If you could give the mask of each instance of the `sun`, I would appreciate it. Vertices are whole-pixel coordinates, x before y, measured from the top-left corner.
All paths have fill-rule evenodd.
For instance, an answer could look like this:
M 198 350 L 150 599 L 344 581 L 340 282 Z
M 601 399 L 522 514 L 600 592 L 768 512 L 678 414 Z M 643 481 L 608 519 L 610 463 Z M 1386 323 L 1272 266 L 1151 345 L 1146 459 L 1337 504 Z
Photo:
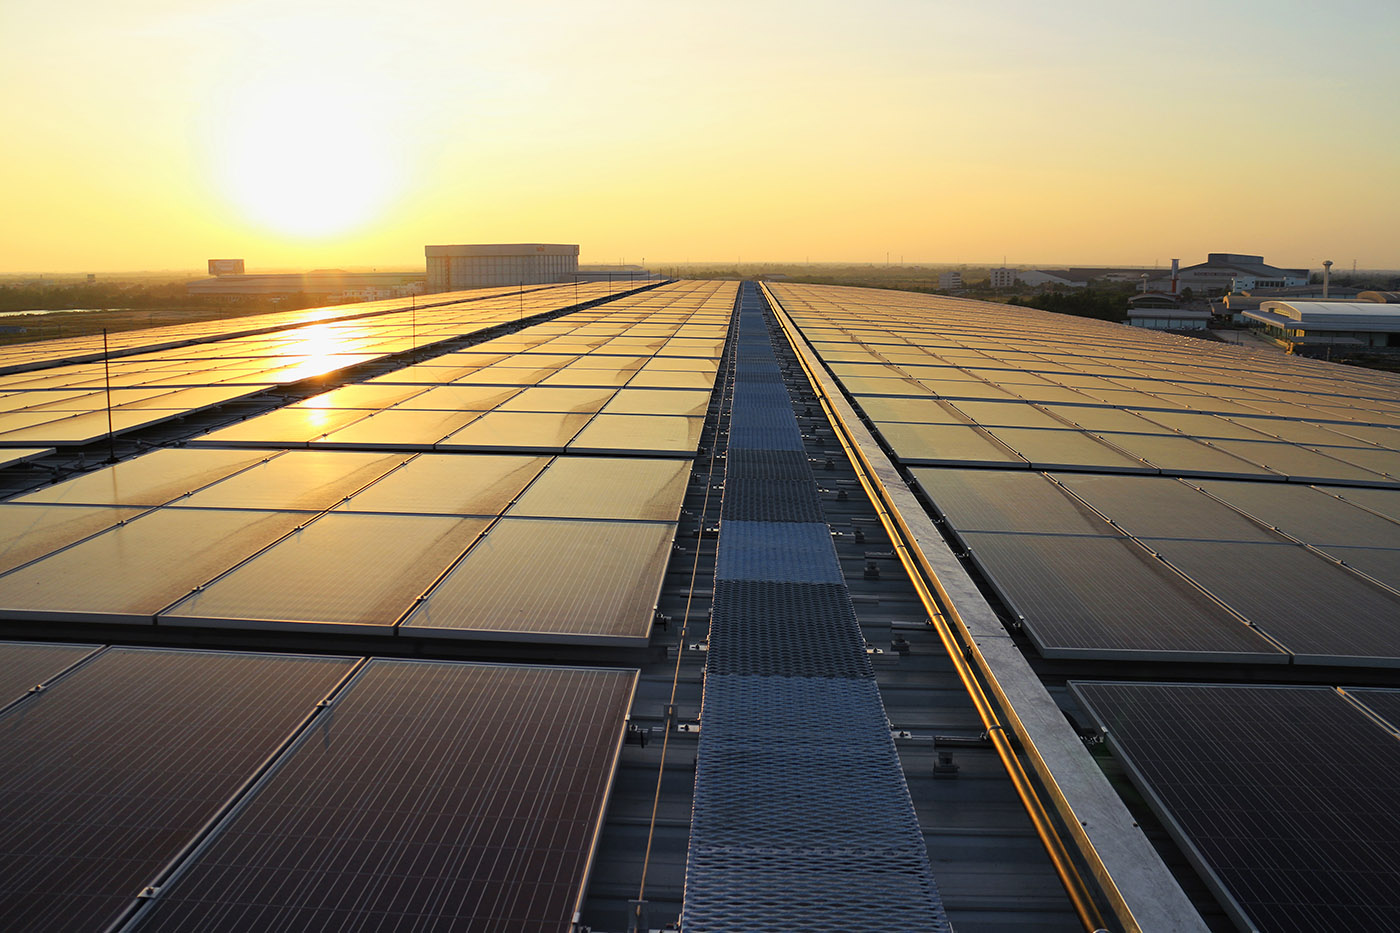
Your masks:
M 391 141 L 387 139 L 371 105 L 344 83 L 285 78 L 240 88 L 219 118 L 214 156 L 223 193 L 249 220 L 282 234 L 313 237 L 344 233 L 368 223 L 383 209 L 396 187 L 399 173 L 393 163 Z

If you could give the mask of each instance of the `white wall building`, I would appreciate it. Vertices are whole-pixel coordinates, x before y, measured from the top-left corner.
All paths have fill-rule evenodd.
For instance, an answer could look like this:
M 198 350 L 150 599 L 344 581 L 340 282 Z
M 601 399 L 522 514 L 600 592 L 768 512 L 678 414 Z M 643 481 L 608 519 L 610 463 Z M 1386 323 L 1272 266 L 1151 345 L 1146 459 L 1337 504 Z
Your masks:
M 1015 286 L 1017 277 L 1016 270 L 1004 267 L 990 269 L 990 286 L 993 288 L 1009 288 Z
M 1400 349 L 1400 306 L 1367 302 L 1296 301 L 1264 301 L 1257 311 L 1245 311 L 1243 316 L 1248 324 L 1293 353 L 1317 355 L 1354 350 Z
M 425 247 L 427 267 L 428 291 L 433 292 L 523 284 L 528 285 L 571 281 L 578 268 L 579 245 L 573 244 L 528 244 L 429 245 Z
M 940 289 L 960 289 L 964 287 L 962 276 L 960 271 L 951 271 L 940 274 L 938 282 Z
M 1247 291 L 1257 288 L 1286 288 L 1309 284 L 1310 269 L 1283 269 L 1265 264 L 1262 256 L 1249 254 L 1209 253 L 1205 262 L 1180 269 L 1178 293 L 1189 287 L 1195 295 L 1224 294 L 1233 291 Z

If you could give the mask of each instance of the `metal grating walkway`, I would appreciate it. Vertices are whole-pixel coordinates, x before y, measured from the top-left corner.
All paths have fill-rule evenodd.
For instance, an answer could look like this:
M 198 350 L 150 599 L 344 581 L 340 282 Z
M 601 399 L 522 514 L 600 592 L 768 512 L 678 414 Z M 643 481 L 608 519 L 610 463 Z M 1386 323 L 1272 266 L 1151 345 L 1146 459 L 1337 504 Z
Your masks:
M 772 343 L 763 300 L 750 282 L 740 292 L 737 359 L 712 623 L 707 661 L 683 916 L 686 933 L 768 929 L 821 931 L 950 930 L 932 875 L 927 854 L 861 635 Z

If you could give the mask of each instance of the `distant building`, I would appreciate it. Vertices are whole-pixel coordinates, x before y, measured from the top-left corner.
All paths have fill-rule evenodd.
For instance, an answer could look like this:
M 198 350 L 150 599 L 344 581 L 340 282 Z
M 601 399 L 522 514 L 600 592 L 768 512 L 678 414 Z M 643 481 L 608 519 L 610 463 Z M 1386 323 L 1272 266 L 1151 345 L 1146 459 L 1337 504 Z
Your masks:
M 245 273 L 245 261 L 241 259 L 209 259 L 208 264 L 208 274 L 212 276 L 241 275 Z
M 1052 286 L 1075 288 L 1086 287 L 1089 282 L 1089 278 L 1079 278 L 1071 277 L 1068 270 L 1026 270 L 1017 273 L 1016 278 L 1020 283 L 1033 287 Z
M 993 288 L 1008 288 L 1013 287 L 1016 283 L 1017 275 L 1016 270 L 1004 267 L 990 269 L 990 286 Z
M 1250 326 L 1294 354 L 1314 356 L 1343 354 L 1350 351 L 1400 350 L 1400 306 L 1362 301 L 1331 302 L 1311 301 L 1265 301 L 1258 310 L 1245 311 L 1243 315 Z
M 1129 300 L 1128 323 L 1133 326 L 1151 329 L 1179 331 L 1207 329 L 1213 315 L 1209 310 L 1189 309 L 1182 308 L 1178 297 L 1163 292 L 1148 292 L 1132 296 Z
M 1262 256 L 1249 254 L 1209 253 L 1206 262 L 1182 268 L 1179 275 L 1179 290 L 1191 289 L 1198 296 L 1230 293 L 1234 291 L 1250 291 L 1257 288 L 1289 288 L 1309 284 L 1310 271 L 1306 269 L 1284 269 L 1265 264 Z
M 530 285 L 572 281 L 578 269 L 579 245 L 526 243 L 520 244 L 432 245 L 425 246 L 428 290 L 434 292 L 521 284 Z
M 260 274 L 224 274 L 187 283 L 187 294 L 194 296 L 286 296 L 303 294 L 327 301 L 349 301 L 380 300 L 424 293 L 426 282 L 422 273 L 349 273 L 337 270 L 318 270 L 306 273 Z
M 1084 288 L 1095 282 L 1130 282 L 1139 286 L 1146 275 L 1149 288 L 1164 290 L 1170 287 L 1170 274 L 1161 269 L 1090 267 L 1086 268 L 1075 268 L 1019 271 L 1015 275 L 1018 282 L 1032 287 L 1053 286 L 1072 288 Z
M 590 282 L 640 282 L 659 277 L 640 265 L 590 265 L 588 266 L 579 266 L 575 274 L 569 277 L 569 281 Z
M 962 276 L 960 271 L 951 271 L 940 274 L 939 279 L 939 288 L 947 290 L 960 289 L 964 287 Z

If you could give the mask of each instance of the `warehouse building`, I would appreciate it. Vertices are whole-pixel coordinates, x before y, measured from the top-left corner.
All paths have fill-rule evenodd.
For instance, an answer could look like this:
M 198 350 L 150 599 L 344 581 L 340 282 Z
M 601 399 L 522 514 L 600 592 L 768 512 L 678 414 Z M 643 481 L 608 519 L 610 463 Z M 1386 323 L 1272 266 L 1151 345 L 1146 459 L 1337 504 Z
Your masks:
M 578 270 L 579 245 L 525 243 L 519 244 L 432 245 L 425 246 L 429 292 L 439 292 L 500 286 L 549 284 L 571 281 Z
M 1400 349 L 1400 306 L 1366 301 L 1331 302 L 1327 301 L 1274 301 L 1263 301 L 1257 310 L 1244 311 L 1243 316 L 1249 325 L 1293 353 L 1301 355 L 1334 355 L 1338 353 Z

